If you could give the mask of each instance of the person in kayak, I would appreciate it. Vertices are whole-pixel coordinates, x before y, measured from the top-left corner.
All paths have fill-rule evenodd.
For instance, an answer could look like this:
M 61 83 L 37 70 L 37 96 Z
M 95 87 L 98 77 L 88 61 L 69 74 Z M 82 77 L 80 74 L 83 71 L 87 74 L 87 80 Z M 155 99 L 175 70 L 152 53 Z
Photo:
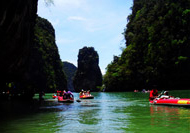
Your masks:
M 67 99 L 67 93 L 64 89 L 63 94 L 63 99 Z
M 149 101 L 153 100 L 158 97 L 158 90 L 155 88 L 154 88 L 150 91 L 149 100 Z
M 89 96 L 91 96 L 90 91 L 89 89 L 87 92 L 88 97 Z
M 68 94 L 67 97 L 68 95 L 67 99 L 73 98 L 74 97 L 72 93 L 70 92 L 72 91 L 68 91 L 67 94 Z
M 84 91 L 83 88 L 79 94 L 80 96 L 84 95 Z
M 168 91 L 164 91 L 164 94 L 160 96 L 160 98 L 165 99 L 174 99 L 174 97 L 169 95 L 169 92 Z

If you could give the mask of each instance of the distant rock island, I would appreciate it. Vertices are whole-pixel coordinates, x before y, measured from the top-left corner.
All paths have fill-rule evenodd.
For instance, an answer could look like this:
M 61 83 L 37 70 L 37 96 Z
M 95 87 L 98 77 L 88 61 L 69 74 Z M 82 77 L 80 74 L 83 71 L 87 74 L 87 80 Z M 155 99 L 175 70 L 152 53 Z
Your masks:
M 77 70 L 77 67 L 73 64 L 66 61 L 64 61 L 63 64 L 63 69 L 65 73 L 67 80 L 67 86 L 68 90 L 74 92 L 75 90 L 73 84 L 73 79 L 75 74 Z
M 83 47 L 83 48 L 79 50 L 78 59 L 78 68 L 75 76 L 73 82 L 76 93 L 77 92 L 81 91 L 81 89 L 85 90 L 98 91 L 100 90 L 99 87 L 102 86 L 102 75 L 101 71 L 99 67 L 99 58 L 98 54 L 94 49 L 93 47 Z

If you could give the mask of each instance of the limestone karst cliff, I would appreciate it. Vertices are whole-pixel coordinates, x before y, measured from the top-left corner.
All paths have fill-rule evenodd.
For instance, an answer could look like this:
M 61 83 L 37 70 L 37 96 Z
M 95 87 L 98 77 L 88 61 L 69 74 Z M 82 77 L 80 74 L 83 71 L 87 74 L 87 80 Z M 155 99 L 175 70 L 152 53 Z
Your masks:
M 34 28 L 37 10 L 37 4 L 38 0 L 2 0 L 0 6 L 0 74 L 1 72 L 0 77 L 1 78 L 0 85 L 0 91 L 7 91 L 6 87 L 7 83 L 20 81 L 24 81 L 28 80 L 28 77 L 26 76 L 26 72 L 28 68 L 28 59 L 30 54 L 30 50 L 33 43 L 34 37 Z
M 190 36 L 189 38 L 190 30 L 190 2 L 187 0 L 174 1 L 170 0 L 169 1 L 157 0 L 134 0 L 132 8 L 132 14 L 128 16 L 128 23 L 123 34 L 125 38 L 126 42 L 126 46 L 119 57 L 114 59 L 107 67 L 107 71 L 104 77 L 104 84 L 107 91 L 133 91 L 137 89 L 142 90 L 143 88 L 148 89 L 152 89 L 155 85 L 159 89 L 173 90 L 176 89 L 178 90 L 189 89 L 190 83 Z
M 78 59 L 78 68 L 75 76 L 74 79 L 73 84 L 74 82 L 74 88 L 76 92 L 81 91 L 81 89 L 95 91 L 99 91 L 98 87 L 102 85 L 102 75 L 101 71 L 99 67 L 99 58 L 98 54 L 94 49 L 93 47 L 85 47 L 79 50 Z
M 50 23 L 46 20 L 38 17 L 36 22 L 37 4 L 38 0 L 11 0 L 7 1 L 3 0 L 0 5 L 0 68 L 1 77 L 0 86 L 0 95 L 3 92 L 8 91 L 15 94 L 21 93 L 29 98 L 33 96 L 33 94 L 43 90 L 50 92 L 54 91 L 57 89 L 66 89 L 67 85 L 66 79 L 62 68 L 63 68 L 55 41 L 55 33 L 54 29 Z
M 35 38 L 34 43 L 31 49 L 31 54 L 29 60 L 29 67 L 28 76 L 30 80 L 35 86 L 38 90 L 42 90 L 45 92 L 55 92 L 56 90 L 60 90 L 67 89 L 67 84 L 66 77 L 63 70 L 63 64 L 60 58 L 59 51 L 58 53 L 58 48 L 55 41 L 55 31 L 51 23 L 46 19 L 39 17 L 37 17 L 36 22 L 35 29 L 34 27 Z
M 35 26 L 35 21 L 37 9 L 37 0 L 8 0 L 10 1 L 3 0 L 0 5 L 0 58 L 0 74 L 1 72 L 0 78 L 2 79 L 1 82 L 12 81 L 16 80 L 21 79 L 23 78 L 26 67 L 28 56 L 30 52 L 29 53 L 31 45 L 32 47 L 34 33 L 33 30 L 34 24 Z
M 74 90 L 75 92 L 73 84 L 73 79 L 77 69 L 77 67 L 73 64 L 66 61 L 64 61 L 63 64 L 63 69 L 67 78 L 67 86 L 68 90 L 73 92 Z

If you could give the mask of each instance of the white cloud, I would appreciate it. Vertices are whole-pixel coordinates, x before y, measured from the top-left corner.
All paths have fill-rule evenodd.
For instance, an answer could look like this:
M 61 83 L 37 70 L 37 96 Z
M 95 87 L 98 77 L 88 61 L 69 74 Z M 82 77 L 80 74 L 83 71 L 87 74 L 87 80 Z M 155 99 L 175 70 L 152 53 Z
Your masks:
M 67 18 L 69 19 L 67 20 L 73 20 L 76 21 L 74 20 L 79 21 L 86 21 L 87 19 L 83 17 L 77 16 L 71 16 Z
M 55 7 L 61 8 L 60 9 L 65 11 L 69 11 L 78 9 L 87 10 L 88 8 L 86 1 L 87 0 L 54 0 L 54 3 Z
M 65 6 L 80 7 L 81 5 L 84 1 L 85 0 L 54 0 L 54 4 L 56 5 Z

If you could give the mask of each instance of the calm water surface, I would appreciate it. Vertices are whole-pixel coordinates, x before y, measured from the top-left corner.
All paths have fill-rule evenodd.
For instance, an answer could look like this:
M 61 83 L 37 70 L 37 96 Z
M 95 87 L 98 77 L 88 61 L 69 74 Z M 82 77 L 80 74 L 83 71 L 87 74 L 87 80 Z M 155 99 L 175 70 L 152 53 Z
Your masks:
M 22 113 L 24 112 L 12 114 L 7 114 L 1 119 L 0 124 L 0 132 L 15 133 L 24 133 L 28 132 L 49 133 L 53 132 L 64 133 L 140 133 L 144 132 L 146 133 L 150 132 L 171 133 L 190 133 L 190 108 L 170 107 L 166 106 L 162 106 L 150 105 L 148 101 L 148 94 L 141 93 L 125 92 L 120 93 L 91 93 L 96 97 L 93 99 L 81 100 L 81 102 L 79 103 L 75 101 L 74 103 L 67 104 L 55 102 L 42 102 L 38 110 L 31 110 L 26 113 Z M 174 91 L 170 93 L 175 96 L 190 98 L 189 91 L 185 91 L 181 92 L 177 91 Z M 78 93 L 74 93 L 75 99 L 76 100 L 79 98 Z M 51 98 L 51 94 L 46 94 L 46 98 Z

